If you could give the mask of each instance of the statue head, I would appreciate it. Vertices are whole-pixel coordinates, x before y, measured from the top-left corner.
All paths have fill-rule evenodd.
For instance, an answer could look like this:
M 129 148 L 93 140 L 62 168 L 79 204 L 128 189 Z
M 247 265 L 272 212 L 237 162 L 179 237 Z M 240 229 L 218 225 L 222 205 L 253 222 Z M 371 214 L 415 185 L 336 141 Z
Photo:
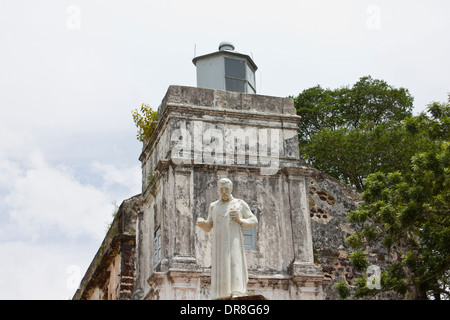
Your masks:
M 223 178 L 218 181 L 218 188 L 220 197 L 222 201 L 227 201 L 231 199 L 231 194 L 233 187 L 232 181 L 226 178 Z

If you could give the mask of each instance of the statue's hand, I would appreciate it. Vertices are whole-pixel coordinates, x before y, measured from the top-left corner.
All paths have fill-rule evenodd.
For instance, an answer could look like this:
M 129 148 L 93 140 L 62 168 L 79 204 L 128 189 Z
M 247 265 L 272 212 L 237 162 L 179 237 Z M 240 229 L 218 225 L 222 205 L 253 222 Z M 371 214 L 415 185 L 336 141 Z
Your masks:
M 242 225 L 243 223 L 240 219 L 239 214 L 237 210 L 232 210 L 231 212 L 230 210 L 230 215 L 231 219 L 238 223 L 238 224 Z
M 206 232 L 209 232 L 212 228 L 213 226 L 211 221 L 211 223 L 207 223 L 205 219 L 201 218 L 198 218 L 197 221 L 197 226 L 199 227 Z

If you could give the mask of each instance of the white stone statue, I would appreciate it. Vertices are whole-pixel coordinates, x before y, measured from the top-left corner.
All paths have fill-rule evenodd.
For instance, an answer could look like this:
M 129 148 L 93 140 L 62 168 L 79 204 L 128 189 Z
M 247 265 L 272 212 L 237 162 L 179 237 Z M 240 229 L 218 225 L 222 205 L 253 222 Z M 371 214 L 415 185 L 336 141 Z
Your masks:
M 258 221 L 245 201 L 233 197 L 231 193 L 233 186 L 232 182 L 226 178 L 218 180 L 218 186 L 220 199 L 210 204 L 208 215 L 206 222 L 203 218 L 198 218 L 197 225 L 206 232 L 213 230 L 211 278 L 211 299 L 227 298 L 246 295 L 246 288 L 248 280 L 247 268 L 244 247 L 244 239 L 242 229 L 249 229 L 255 227 Z

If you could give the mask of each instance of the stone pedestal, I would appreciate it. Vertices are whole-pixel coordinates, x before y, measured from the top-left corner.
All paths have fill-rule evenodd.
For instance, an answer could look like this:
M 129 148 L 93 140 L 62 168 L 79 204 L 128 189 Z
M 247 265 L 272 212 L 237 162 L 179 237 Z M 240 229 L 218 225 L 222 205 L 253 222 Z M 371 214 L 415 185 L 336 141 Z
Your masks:
M 251 295 L 235 297 L 225 298 L 221 299 L 217 299 L 217 300 L 238 301 L 261 300 L 269 300 L 262 295 L 258 294 L 256 295 Z
M 147 281 L 150 286 L 150 289 L 146 295 L 145 299 L 152 300 L 196 300 L 204 298 L 200 294 L 200 290 L 202 277 L 202 272 L 200 271 L 176 269 L 172 269 L 166 272 L 154 272 Z
M 323 289 L 330 283 L 320 274 L 304 274 L 293 276 L 250 276 L 247 289 L 248 296 L 218 299 L 216 300 L 319 300 L 324 298 Z M 210 274 L 199 271 L 174 269 L 165 272 L 154 272 L 148 280 L 150 288 L 143 298 L 149 300 L 210 300 Z

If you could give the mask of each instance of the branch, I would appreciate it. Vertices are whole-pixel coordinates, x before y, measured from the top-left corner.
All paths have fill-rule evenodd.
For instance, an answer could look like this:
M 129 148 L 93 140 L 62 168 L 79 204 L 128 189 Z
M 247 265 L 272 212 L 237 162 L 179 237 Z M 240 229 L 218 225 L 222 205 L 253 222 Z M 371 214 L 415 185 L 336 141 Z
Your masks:
M 433 272 L 433 274 L 415 283 L 420 285 L 428 281 L 433 279 L 437 279 L 437 277 L 446 272 L 450 269 L 450 257 L 448 257 L 444 263 L 443 267 L 439 271 L 435 272 Z

